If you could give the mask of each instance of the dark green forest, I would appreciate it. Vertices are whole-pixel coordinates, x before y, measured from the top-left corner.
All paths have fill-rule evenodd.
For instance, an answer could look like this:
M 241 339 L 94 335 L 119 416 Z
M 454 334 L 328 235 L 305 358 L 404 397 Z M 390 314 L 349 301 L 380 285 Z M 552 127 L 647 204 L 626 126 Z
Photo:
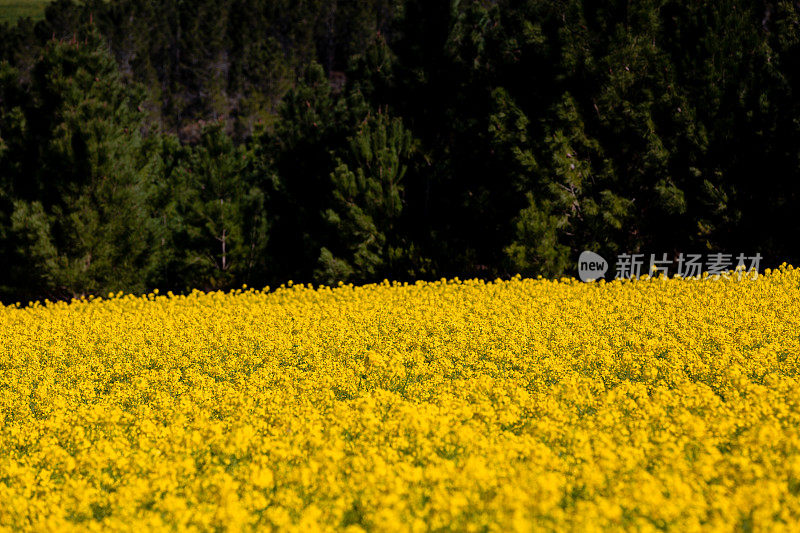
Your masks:
M 304 282 L 325 283 L 526 275 L 574 275 L 576 257 L 584 248 L 608 257 L 624 252 L 761 252 L 767 266 L 800 261 L 800 2 L 760 1 L 408 0 L 130 0 L 58 1 L 47 6 L 43 20 L 0 25 L 0 302 L 119 292 L 210 290 Z

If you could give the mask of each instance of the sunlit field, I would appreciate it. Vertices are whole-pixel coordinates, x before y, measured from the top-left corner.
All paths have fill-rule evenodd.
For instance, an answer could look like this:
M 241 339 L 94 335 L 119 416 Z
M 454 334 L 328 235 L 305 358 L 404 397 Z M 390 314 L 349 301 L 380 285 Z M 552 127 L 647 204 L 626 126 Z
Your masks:
M 551 530 L 796 531 L 800 524 L 800 270 L 784 267 L 755 279 L 649 280 L 582 284 L 572 280 L 461 281 L 326 288 L 291 286 L 265 292 L 246 289 L 232 293 L 126 296 L 0 310 L 0 527 L 41 531 L 105 529 L 464 531 Z
M 18 19 L 28 17 L 37 20 L 43 18 L 45 8 L 50 0 L 0 0 L 0 24 L 6 22 L 10 24 L 15 24 Z

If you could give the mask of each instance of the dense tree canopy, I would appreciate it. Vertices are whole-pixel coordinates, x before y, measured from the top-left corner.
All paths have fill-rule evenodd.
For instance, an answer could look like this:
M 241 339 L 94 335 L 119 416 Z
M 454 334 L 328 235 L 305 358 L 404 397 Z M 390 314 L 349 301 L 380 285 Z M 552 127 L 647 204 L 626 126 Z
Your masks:
M 800 260 L 797 237 L 800 227 L 800 35 L 800 7 L 791 1 L 638 1 L 452 0 L 287 1 L 59 0 L 47 7 L 45 19 L 0 28 L 0 301 L 118 291 L 210 289 L 300 281 L 332 283 L 453 276 L 571 275 L 578 254 L 586 248 L 611 257 L 621 252 L 760 252 L 771 265 Z

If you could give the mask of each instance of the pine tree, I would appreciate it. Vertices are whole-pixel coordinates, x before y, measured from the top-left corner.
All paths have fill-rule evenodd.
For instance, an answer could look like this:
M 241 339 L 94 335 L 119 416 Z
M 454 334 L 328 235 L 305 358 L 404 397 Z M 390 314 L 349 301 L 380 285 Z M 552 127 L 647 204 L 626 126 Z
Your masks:
M 352 279 L 371 280 L 397 273 L 398 264 L 408 256 L 397 228 L 403 210 L 404 179 L 409 161 L 415 151 L 415 143 L 409 131 L 404 128 L 400 119 L 390 117 L 384 113 L 377 113 L 366 118 L 359 129 L 349 140 L 348 152 L 337 159 L 335 171 L 331 174 L 334 205 L 325 211 L 324 218 L 335 229 L 334 238 L 321 248 L 316 275 L 318 280 L 327 283 Z
M 163 210 L 163 223 L 166 228 L 167 282 L 178 283 L 180 291 L 195 288 L 212 289 L 229 288 L 252 282 L 263 276 L 266 266 L 265 248 L 267 241 L 268 223 L 265 211 L 263 192 L 250 181 L 250 160 L 244 147 L 236 147 L 220 123 L 205 127 L 197 145 L 180 147 L 172 141 L 165 154 L 167 161 L 172 160 L 160 196 L 166 204 Z
M 83 42 L 51 42 L 32 69 L 29 83 L 24 85 L 5 78 L 15 96 L 2 102 L 0 122 L 14 134 L 15 149 L 4 152 L 5 195 L 12 200 L 13 208 L 5 229 L 5 247 L 11 253 L 4 257 L 11 281 L 7 284 L 41 295 L 66 296 L 123 289 L 141 292 L 147 287 L 155 268 L 151 257 L 153 230 L 148 204 L 156 164 L 144 150 L 140 131 L 143 116 L 135 107 L 143 97 L 142 92 L 123 83 L 113 60 L 96 34 L 92 34 Z
M 307 69 L 300 83 L 286 95 L 281 105 L 279 119 L 272 129 L 263 128 L 255 136 L 251 144 L 257 176 L 257 184 L 266 194 L 268 211 L 274 223 L 268 253 L 271 259 L 271 278 L 277 280 L 312 281 L 314 270 L 322 243 L 322 237 L 328 228 L 322 214 L 330 207 L 332 188 L 329 176 L 335 167 L 335 154 L 341 153 L 360 120 L 367 114 L 367 105 L 358 94 L 333 94 L 329 82 L 320 65 L 312 64 Z

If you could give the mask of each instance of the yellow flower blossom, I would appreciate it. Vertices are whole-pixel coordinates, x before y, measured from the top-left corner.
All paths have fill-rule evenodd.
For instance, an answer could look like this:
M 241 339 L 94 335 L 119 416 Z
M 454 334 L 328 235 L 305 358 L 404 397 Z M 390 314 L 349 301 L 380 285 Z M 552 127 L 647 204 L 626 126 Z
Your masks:
M 53 531 L 119 530 L 430 531 L 630 530 L 643 531 L 793 531 L 800 525 L 800 271 L 785 265 L 753 280 L 731 276 L 711 280 L 649 279 L 583 284 L 571 279 L 460 280 L 314 288 L 290 282 L 273 292 L 247 288 L 227 293 L 122 295 L 0 309 L 0 530 Z

